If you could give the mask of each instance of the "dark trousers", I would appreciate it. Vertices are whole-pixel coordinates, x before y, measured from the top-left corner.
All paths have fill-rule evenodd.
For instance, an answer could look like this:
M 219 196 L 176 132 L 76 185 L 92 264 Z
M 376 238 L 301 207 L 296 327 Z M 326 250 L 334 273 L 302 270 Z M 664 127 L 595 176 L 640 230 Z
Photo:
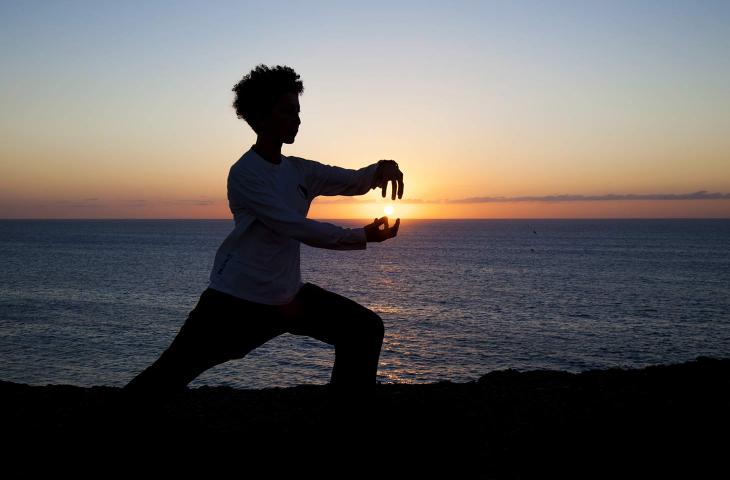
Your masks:
M 309 336 L 335 346 L 335 359 L 329 386 L 335 395 L 343 394 L 347 398 L 374 396 L 378 363 L 384 335 L 383 321 L 378 314 L 352 300 L 307 282 L 290 303 L 283 305 L 268 305 L 247 301 L 210 288 L 206 289 L 171 344 L 156 361 L 135 377 L 123 388 L 124 392 L 153 394 L 158 398 L 183 391 L 188 384 L 207 369 L 230 360 L 242 358 L 255 348 L 284 333 Z

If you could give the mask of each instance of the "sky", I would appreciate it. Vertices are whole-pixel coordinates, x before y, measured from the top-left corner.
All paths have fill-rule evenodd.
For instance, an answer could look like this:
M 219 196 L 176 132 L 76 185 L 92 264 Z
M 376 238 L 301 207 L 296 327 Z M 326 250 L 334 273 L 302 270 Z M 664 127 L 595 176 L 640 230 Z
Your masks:
M 281 152 L 355 170 L 384 158 L 396 160 L 404 174 L 404 198 L 383 200 L 379 188 L 359 197 L 317 197 L 309 211 L 309 218 L 375 218 L 390 204 L 400 218 L 730 218 L 730 2 L 610 1 L 388 2 L 263 1 L 259 2 L 189 1 L 0 1 L 0 218 L 231 218 L 226 191 L 227 171 L 256 140 L 255 132 L 233 111 L 233 85 L 258 64 L 291 66 L 301 77 L 305 89 L 300 99 L 302 123 L 294 144 L 285 144 Z

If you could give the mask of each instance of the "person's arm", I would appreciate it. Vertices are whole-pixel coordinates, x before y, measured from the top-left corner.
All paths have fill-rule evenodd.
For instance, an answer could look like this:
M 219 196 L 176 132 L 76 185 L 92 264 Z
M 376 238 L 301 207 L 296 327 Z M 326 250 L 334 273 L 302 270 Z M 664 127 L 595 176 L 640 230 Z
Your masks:
M 228 194 L 232 206 L 249 210 L 256 218 L 269 228 L 277 233 L 293 238 L 313 247 L 340 250 L 366 249 L 367 241 L 364 228 L 349 229 L 340 227 L 330 223 L 317 221 L 309 219 L 287 206 L 274 192 L 273 187 L 254 175 L 246 175 L 242 172 L 231 169 L 228 178 Z
M 376 187 L 375 180 L 379 162 L 374 163 L 359 169 L 351 169 L 335 166 L 297 157 L 301 160 L 305 168 L 311 199 L 320 195 L 329 196 L 341 195 L 352 196 L 365 194 L 370 190 Z

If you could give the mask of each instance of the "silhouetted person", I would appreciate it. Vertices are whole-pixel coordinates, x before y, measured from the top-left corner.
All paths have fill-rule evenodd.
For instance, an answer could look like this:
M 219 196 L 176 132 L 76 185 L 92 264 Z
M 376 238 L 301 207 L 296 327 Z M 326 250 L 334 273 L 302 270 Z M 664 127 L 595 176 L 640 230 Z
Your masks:
M 244 119 L 257 134 L 257 142 L 230 167 L 227 183 L 228 201 L 236 225 L 217 251 L 209 283 L 173 341 L 157 360 L 129 382 L 123 390 L 128 393 L 142 393 L 143 397 L 159 399 L 184 390 L 189 383 L 207 369 L 230 360 L 242 358 L 255 348 L 285 332 L 312 337 L 335 346 L 335 358 L 329 388 L 340 400 L 369 401 L 374 393 L 378 362 L 384 334 L 383 320 L 376 313 L 352 300 L 308 282 L 302 283 L 300 272 L 300 242 L 315 247 L 340 250 L 365 249 L 367 242 L 379 242 L 397 236 L 400 218 L 389 228 L 387 216 L 361 228 L 350 229 L 306 218 L 312 200 L 320 195 L 361 195 L 379 186 L 385 198 L 388 183 L 392 182 L 392 199 L 403 197 L 403 175 L 394 161 L 385 159 L 355 171 L 281 153 L 282 143 L 292 144 L 298 131 L 300 107 L 298 97 L 303 91 L 303 83 L 290 67 L 258 65 L 232 88 L 236 95 L 233 105 L 239 118 Z

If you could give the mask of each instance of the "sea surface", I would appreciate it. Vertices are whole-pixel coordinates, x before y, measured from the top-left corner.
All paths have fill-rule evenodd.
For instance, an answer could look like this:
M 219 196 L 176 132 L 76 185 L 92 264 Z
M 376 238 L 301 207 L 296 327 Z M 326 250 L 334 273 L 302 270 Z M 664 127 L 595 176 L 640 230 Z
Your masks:
M 358 251 L 333 251 L 301 245 L 302 279 L 348 297 L 379 313 L 387 328 L 377 378 L 383 383 L 467 382 L 490 371 L 511 368 L 519 370 L 550 369 L 578 372 L 594 368 L 633 367 L 688 361 L 698 356 L 730 357 L 730 220 L 402 220 L 398 237 Z M 123 386 L 167 348 L 207 285 L 215 251 L 234 225 L 232 220 L 0 220 L 0 380 L 39 385 L 53 384 Z M 287 333 L 269 341 L 243 358 L 212 367 L 190 383 L 189 387 L 225 385 L 237 388 L 259 388 L 328 383 L 334 358 L 334 347 L 314 339 Z M 362 227 L 367 221 L 323 220 L 347 227 Z

